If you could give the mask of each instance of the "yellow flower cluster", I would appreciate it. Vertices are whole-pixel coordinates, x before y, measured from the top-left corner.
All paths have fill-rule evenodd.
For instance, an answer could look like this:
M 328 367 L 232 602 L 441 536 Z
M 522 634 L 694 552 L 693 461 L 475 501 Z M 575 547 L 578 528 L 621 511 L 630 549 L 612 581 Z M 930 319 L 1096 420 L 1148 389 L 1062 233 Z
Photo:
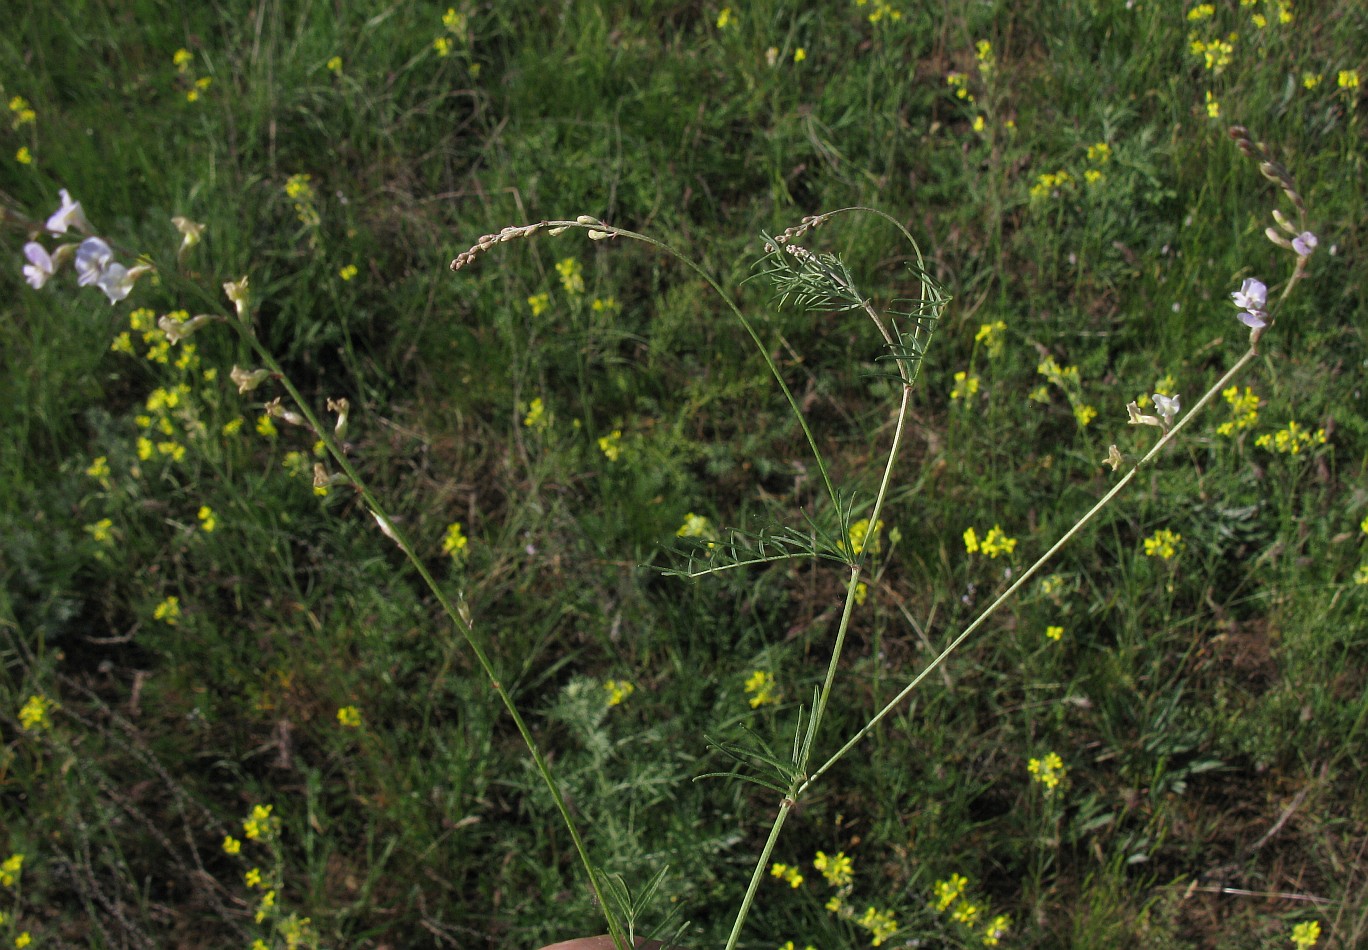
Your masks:
M 1320 428 L 1313 431 L 1302 426 L 1295 421 L 1289 421 L 1286 427 L 1274 433 L 1265 433 L 1255 440 L 1255 446 L 1282 454 L 1296 455 L 1316 445 L 1321 445 L 1327 442 L 1328 436 L 1324 428 Z
M 980 40 L 976 42 L 975 53 L 976 62 L 980 73 L 986 80 L 990 78 L 995 68 L 995 63 L 991 43 L 987 40 Z
M 676 537 L 690 537 L 701 538 L 709 536 L 711 529 L 709 519 L 691 512 L 685 515 L 684 521 L 676 532 Z
M 717 29 L 722 30 L 727 29 L 735 24 L 736 20 L 735 14 L 731 7 L 725 7 L 721 9 L 716 20 L 716 25 Z
M 359 272 L 358 267 L 354 264 L 347 264 L 340 269 L 338 273 L 341 280 L 345 281 L 349 281 L 356 277 Z
M 180 82 L 184 85 L 186 101 L 190 103 L 196 102 L 201 98 L 201 94 L 212 85 L 212 78 L 207 76 L 195 78 L 191 75 L 191 65 L 194 59 L 193 54 L 183 48 L 174 53 L 172 59 L 177 71 Z
M 12 129 L 17 130 L 25 125 L 36 123 L 36 113 L 25 98 L 21 96 L 13 96 L 8 104 L 12 117 Z
M 49 713 L 57 706 L 54 702 L 45 696 L 37 695 L 31 695 L 20 709 L 18 716 L 22 728 L 29 730 L 35 730 L 50 727 Z
M 879 910 L 869 905 L 861 917 L 853 922 L 871 934 L 871 944 L 876 947 L 880 946 L 897 932 L 898 928 L 893 912 Z
M 1165 528 L 1157 531 L 1150 537 L 1143 540 L 1144 555 L 1151 557 L 1158 557 L 1165 560 L 1171 559 L 1183 548 L 1182 535 Z
M 1189 50 L 1192 55 L 1204 58 L 1206 69 L 1219 75 L 1233 60 L 1234 43 L 1238 38 L 1238 34 L 1232 33 L 1224 40 L 1218 37 L 1207 41 L 1201 40 L 1195 33 L 1189 37 Z
M 857 7 L 872 6 L 871 11 L 868 15 L 868 22 L 877 23 L 886 19 L 893 23 L 902 19 L 902 12 L 884 0 L 854 0 Z
M 433 40 L 432 47 L 439 57 L 448 57 L 453 49 L 452 35 L 464 45 L 468 45 L 470 41 L 470 35 L 467 15 L 452 8 L 448 8 L 442 19 L 443 26 L 451 36 L 445 35 L 440 35 Z
M 13 853 L 0 865 L 0 885 L 9 888 L 14 887 L 21 873 L 24 857 L 23 853 Z
M 954 383 L 950 395 L 951 400 L 963 400 L 967 402 L 969 398 L 978 392 L 980 385 L 980 380 L 977 375 L 964 371 L 959 371 L 954 374 Z
M 111 543 L 113 539 L 112 529 L 113 525 L 112 520 L 108 518 L 103 518 L 91 524 L 85 525 L 83 530 L 90 535 L 93 541 L 98 544 L 105 545 Z
M 798 867 L 776 862 L 771 865 L 770 874 L 774 878 L 782 880 L 795 890 L 804 883 L 804 877 Z
M 1030 187 L 1029 196 L 1034 201 L 1041 201 L 1072 186 L 1074 178 L 1067 170 L 1061 169 L 1053 173 L 1047 172 L 1039 175 L 1035 183 Z
M 1290 937 L 1292 944 L 1299 950 L 1308 950 L 1317 944 L 1321 931 L 1318 921 L 1306 921 L 1295 925 L 1292 930 Z
M 749 704 L 753 709 L 763 705 L 776 704 L 780 701 L 780 695 L 777 690 L 776 679 L 773 673 L 756 669 L 747 679 L 744 684 L 745 693 L 750 695 Z
M 635 692 L 635 685 L 628 681 L 611 679 L 604 682 L 603 687 L 607 694 L 607 705 L 611 707 L 620 705 Z
M 881 519 L 875 523 L 872 530 L 868 518 L 854 522 L 850 527 L 849 532 L 850 550 L 857 555 L 863 553 L 865 547 L 872 536 L 871 550 L 878 552 L 879 546 L 878 534 L 884 528 L 884 523 Z
M 341 56 L 335 55 L 328 59 L 325 65 L 327 70 L 340 77 L 343 71 L 343 61 Z
M 284 192 L 293 205 L 298 220 L 307 227 L 314 228 L 321 224 L 321 217 L 316 205 L 316 193 L 311 183 L 312 177 L 309 173 L 300 173 L 290 176 L 284 186 Z
M 245 837 L 250 840 L 256 840 L 269 841 L 274 837 L 279 826 L 279 819 L 272 815 L 273 805 L 255 805 L 242 825 Z
M 457 559 L 464 557 L 467 552 L 468 538 L 463 534 L 461 523 L 455 522 L 448 525 L 442 545 L 442 553 Z
M 536 397 L 530 402 L 522 423 L 524 427 L 540 431 L 544 431 L 549 425 L 550 421 L 546 413 L 544 402 L 541 397 Z
M 1216 427 L 1218 434 L 1229 437 L 1240 431 L 1253 427 L 1258 417 L 1259 398 L 1250 387 L 1245 387 L 1242 394 L 1238 386 L 1232 386 L 1222 391 L 1222 396 L 1231 408 L 1232 418 Z
M 1037 367 L 1037 373 L 1046 377 L 1049 382 L 1062 388 L 1069 384 L 1080 385 L 1080 374 L 1077 366 L 1061 367 L 1053 357 L 1047 356 Z
M 967 89 L 967 78 L 965 74 L 959 72 L 953 71 L 947 74 L 946 81 L 947 85 L 954 89 L 956 97 L 972 104 L 976 101 L 974 95 Z
M 154 619 L 169 626 L 175 626 L 179 623 L 182 613 L 178 597 L 174 596 L 168 596 L 154 608 L 153 615 Z
M 545 292 L 542 292 L 529 296 L 526 301 L 534 318 L 539 317 L 548 309 L 550 300 L 549 293 Z
M 834 887 L 841 887 L 851 884 L 853 880 L 853 860 L 841 852 L 828 856 L 824 851 L 817 851 L 813 863 L 815 869 L 819 871 L 828 883 Z
M 562 286 L 566 293 L 572 296 L 577 296 L 584 293 L 585 289 L 582 266 L 578 260 L 567 257 L 555 265 Z
M 971 527 L 965 530 L 963 537 L 967 553 L 971 554 L 982 553 L 991 558 L 1012 554 L 1017 543 L 1016 539 L 1008 537 L 998 524 L 995 524 L 980 541 L 975 528 Z
M 1002 355 L 1005 345 L 1004 336 L 1008 325 L 1001 319 L 990 323 L 981 324 L 974 338 L 974 342 L 982 345 L 989 359 L 997 359 Z
M 1060 756 L 1053 752 L 1049 752 L 1043 759 L 1031 758 L 1028 762 L 1027 769 L 1036 781 L 1045 786 L 1048 793 L 1053 793 L 1059 786 L 1068 773 Z
M 966 895 L 968 879 L 955 872 L 948 879 L 936 881 L 933 888 L 934 901 L 932 905 L 938 913 L 950 912 L 951 919 L 970 931 L 974 931 L 979 921 L 988 916 L 987 903 L 971 901 Z M 983 946 L 997 946 L 1010 929 L 1011 921 L 1007 915 L 996 915 L 985 924 L 981 932 L 977 934 Z
M 1064 634 L 1064 630 L 1063 626 L 1051 625 L 1046 627 L 1045 635 L 1047 638 L 1057 642 L 1061 640 Z
M 598 439 L 597 443 L 600 450 L 611 463 L 619 460 L 622 451 L 621 444 L 622 434 L 621 430 L 614 430 L 610 433 Z
M 358 729 L 362 726 L 362 717 L 359 708 L 354 705 L 349 705 L 338 708 L 336 715 L 336 719 L 343 728 Z

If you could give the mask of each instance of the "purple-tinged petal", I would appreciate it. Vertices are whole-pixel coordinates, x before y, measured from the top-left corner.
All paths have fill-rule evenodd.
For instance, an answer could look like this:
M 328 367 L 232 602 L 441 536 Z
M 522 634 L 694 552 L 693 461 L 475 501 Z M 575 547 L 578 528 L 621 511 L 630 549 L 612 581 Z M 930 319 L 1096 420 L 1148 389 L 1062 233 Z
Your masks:
M 74 265 L 78 275 L 78 285 L 88 286 L 98 281 L 102 273 L 113 257 L 112 249 L 106 242 L 96 236 L 83 241 L 77 248 Z
M 43 246 L 35 242 L 27 242 L 24 247 L 24 253 L 30 263 L 23 267 L 23 272 L 28 283 L 35 289 L 41 289 L 47 281 L 55 272 L 55 266 L 49 254 Z

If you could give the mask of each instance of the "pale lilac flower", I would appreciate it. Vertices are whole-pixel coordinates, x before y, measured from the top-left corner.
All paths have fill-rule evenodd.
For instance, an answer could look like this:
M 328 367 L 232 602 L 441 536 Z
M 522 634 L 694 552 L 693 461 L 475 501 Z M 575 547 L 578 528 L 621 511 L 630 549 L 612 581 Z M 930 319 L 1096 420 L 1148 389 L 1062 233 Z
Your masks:
M 79 202 L 73 202 L 67 190 L 62 188 L 59 192 L 62 203 L 60 208 L 46 221 L 46 229 L 51 232 L 58 233 L 65 233 L 72 226 L 83 233 L 88 234 L 93 230 L 85 217 Z
M 1242 283 L 1240 290 L 1230 294 L 1237 307 L 1242 308 L 1242 312 L 1237 315 L 1238 319 L 1253 330 L 1259 330 L 1267 326 L 1266 300 L 1267 288 L 1261 281 L 1253 278 L 1246 278 Z
M 1262 311 L 1266 308 L 1266 285 L 1254 278 L 1246 278 L 1242 283 L 1240 290 L 1232 293 L 1231 296 L 1237 306 L 1245 310 Z
M 1292 247 L 1300 257 L 1309 257 L 1318 245 L 1318 240 L 1315 234 L 1309 231 L 1304 231 L 1292 240 Z
M 113 252 L 109 245 L 99 237 L 90 237 L 83 241 L 76 250 L 74 265 L 78 275 L 78 285 L 88 286 L 97 282 L 105 269 L 113 259 Z
M 23 266 L 23 272 L 28 283 L 35 289 L 41 289 L 47 281 L 55 272 L 55 266 L 52 258 L 43 246 L 35 242 L 30 242 L 24 245 L 24 254 L 30 263 Z
M 1164 422 L 1164 427 L 1167 428 L 1172 425 L 1174 419 L 1180 410 L 1180 396 L 1176 394 L 1171 397 L 1155 392 L 1152 397 L 1156 410 Z

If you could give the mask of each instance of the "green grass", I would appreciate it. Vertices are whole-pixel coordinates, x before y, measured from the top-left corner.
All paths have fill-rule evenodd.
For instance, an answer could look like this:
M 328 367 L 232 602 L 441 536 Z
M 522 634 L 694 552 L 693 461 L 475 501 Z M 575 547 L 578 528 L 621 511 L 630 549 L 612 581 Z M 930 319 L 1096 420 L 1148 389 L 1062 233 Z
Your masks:
M 503 244 L 454 275 L 449 260 L 500 227 L 585 214 L 665 240 L 735 295 L 804 411 L 836 481 L 868 513 L 900 392 L 863 317 L 778 307 L 756 269 L 762 239 L 821 211 L 868 204 L 907 224 L 952 302 L 926 355 L 864 605 L 855 612 L 815 759 L 822 763 L 1115 483 L 1107 446 L 1138 458 L 1156 430 L 1126 426 L 1125 405 L 1170 376 L 1186 411 L 1246 348 L 1227 295 L 1252 275 L 1279 290 L 1295 259 L 1262 235 L 1288 203 L 1225 133 L 1243 123 L 1296 178 L 1321 246 L 1242 379 L 1261 400 L 1253 426 L 1224 436 L 1231 411 L 1220 398 L 1032 583 L 814 787 L 787 823 L 772 859 L 802 869 L 801 887 L 765 876 L 740 945 L 869 946 L 864 909 L 894 912 L 900 931 L 883 945 L 978 946 L 991 915 L 1011 915 L 1003 947 L 1288 947 L 1294 923 L 1317 920 L 1323 946 L 1356 946 L 1368 931 L 1364 750 L 1368 716 L 1364 422 L 1363 97 L 1336 78 L 1359 65 L 1365 13 L 1347 0 L 1300 3 L 1284 25 L 1274 3 L 1223 3 L 1205 20 L 1158 2 L 913 5 L 871 24 L 878 3 L 740 3 L 724 29 L 716 7 L 660 2 L 467 5 L 459 28 L 427 4 L 232 3 L 195 8 L 138 0 L 122 6 L 21 4 L 0 40 L 0 86 L 37 115 L 0 136 L 5 245 L 0 345 L 0 855 L 23 854 L 22 872 L 0 890 L 0 943 L 40 946 L 286 946 L 289 915 L 310 920 L 308 946 L 534 947 L 605 928 L 566 831 L 499 699 L 430 592 L 347 485 L 313 493 L 314 434 L 278 420 L 274 440 L 255 431 L 276 381 L 240 396 L 228 371 L 259 362 L 225 325 L 199 331 L 191 363 L 110 351 L 135 311 L 231 314 L 221 283 L 250 274 L 252 327 L 319 415 L 330 397 L 351 400 L 347 454 L 447 594 L 458 599 L 556 773 L 594 861 L 635 888 L 670 867 L 642 922 L 679 912 L 691 947 L 723 946 L 779 796 L 736 779 L 692 779 L 733 767 L 717 744 L 767 747 L 782 759 L 827 667 L 848 576 L 833 561 L 786 561 L 690 581 L 664 576 L 687 514 L 746 529 L 832 517 L 805 439 L 752 342 L 703 280 L 657 248 L 573 232 Z M 18 269 L 31 229 L 55 208 L 65 187 L 126 263 L 144 253 L 159 266 L 118 306 L 63 273 L 35 292 Z M 895 229 L 846 215 L 805 237 L 806 247 L 838 254 L 881 307 L 916 291 Z M 811 864 L 817 851 L 854 858 L 847 917 L 823 908 L 833 890 Z M 967 555 L 962 532 L 999 526 L 1018 543 L 1007 558 Z M 221 848 L 259 803 L 280 821 L 274 839 Z M 1257 445 L 1292 421 L 1327 438 L 1294 455 Z M 1190 42 L 1238 33 L 1228 66 L 1212 71 Z M 203 242 L 178 259 L 173 214 L 207 224 Z M 1026 769 L 1053 751 L 1068 773 L 1052 795 Z M 1142 543 L 1163 528 L 1183 537 L 1174 559 L 1146 558 Z M 772 672 L 781 701 L 752 708 L 747 678 Z M 243 883 L 253 866 L 277 886 L 276 905 L 257 923 L 263 892 Z M 20 710 L 35 695 L 55 703 L 44 726 L 23 728 Z M 310 175 L 312 224 L 285 190 L 292 175 Z M 1037 371 L 1046 356 L 1079 374 L 1060 388 Z M 965 876 L 964 894 L 940 912 L 935 886 Z M 458 558 L 441 550 L 452 522 L 470 539 Z M 571 293 L 556 267 L 578 261 L 585 288 Z M 180 385 L 178 405 L 155 412 L 148 398 Z M 951 398 L 960 371 L 980 380 L 969 399 Z M 618 430 L 622 455 L 610 461 L 598 440 Z M 1002 320 L 1000 353 L 975 336 Z M 982 910 L 972 930 L 952 917 L 972 902 Z M 174 626 L 155 613 L 172 596 L 182 611 Z M 609 707 L 607 679 L 636 687 Z M 1032 198 L 1043 173 L 1071 179 Z

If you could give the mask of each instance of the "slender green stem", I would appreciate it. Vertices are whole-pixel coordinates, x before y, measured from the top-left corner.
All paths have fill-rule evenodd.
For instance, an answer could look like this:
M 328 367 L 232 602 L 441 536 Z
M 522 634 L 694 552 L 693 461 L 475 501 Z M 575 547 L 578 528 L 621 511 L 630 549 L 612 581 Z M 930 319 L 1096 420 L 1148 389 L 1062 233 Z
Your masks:
M 605 899 L 587 849 L 551 770 L 528 726 L 502 682 L 492 661 L 475 635 L 472 623 L 436 581 L 403 532 L 389 515 L 332 436 L 273 356 L 242 321 L 234 319 L 229 321 L 279 381 L 316 435 L 322 440 L 333 459 L 346 475 L 385 531 L 396 543 L 450 619 L 473 654 L 515 725 L 570 835 L 578 857 L 588 877 L 595 901 L 605 916 L 610 933 L 618 950 L 629 950 L 626 934 Z
M 962 632 L 891 700 L 797 788 L 799 797 L 813 784 L 871 732 L 875 726 L 904 701 L 930 673 L 934 671 L 1004 603 L 1010 599 L 1057 553 L 1064 547 L 1133 480 L 1139 470 L 1157 456 L 1187 425 L 1210 402 L 1258 355 L 1252 346 L 1197 402 L 1110 490 Z

